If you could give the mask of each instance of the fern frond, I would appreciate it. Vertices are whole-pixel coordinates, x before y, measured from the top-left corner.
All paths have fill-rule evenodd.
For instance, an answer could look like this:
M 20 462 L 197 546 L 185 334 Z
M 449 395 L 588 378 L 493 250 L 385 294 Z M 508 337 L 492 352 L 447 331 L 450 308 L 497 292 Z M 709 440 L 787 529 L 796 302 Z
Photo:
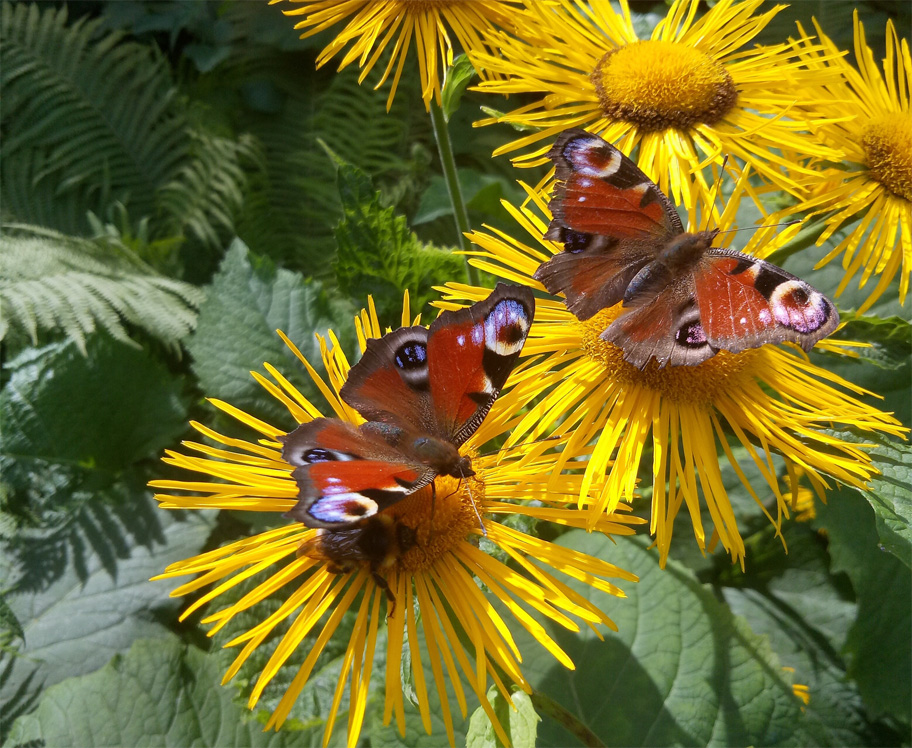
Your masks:
M 192 133 L 192 159 L 179 170 L 175 177 L 159 191 L 158 199 L 159 209 L 165 216 L 162 226 L 166 234 L 189 234 L 208 246 L 221 250 L 224 246 L 226 235 L 234 234 L 235 218 L 243 203 L 247 179 L 245 168 L 252 163 L 262 163 L 262 157 L 253 138 L 246 134 L 235 140 L 216 136 L 201 130 Z
M 89 210 L 101 215 L 108 201 L 119 200 L 129 207 L 132 215 L 150 215 L 154 211 L 156 190 L 173 180 L 187 159 L 190 144 L 185 116 L 175 101 L 176 92 L 166 60 L 152 47 L 124 41 L 120 33 L 101 35 L 100 20 L 81 20 L 68 26 L 66 8 L 40 10 L 35 3 L 4 3 L 0 12 L 0 85 L 3 91 L 3 139 L 0 155 L 4 162 L 3 189 L 21 193 L 21 185 L 9 185 L 10 178 L 21 180 L 21 175 L 11 175 L 7 159 L 22 159 L 33 167 L 29 175 L 32 187 L 46 196 L 67 199 L 76 195 L 83 216 Z M 53 210 L 37 215 L 26 201 L 17 200 L 15 205 L 4 208 L 26 223 L 46 222 Z
M 126 249 L 106 239 L 94 241 L 64 235 L 54 231 L 32 226 L 13 225 L 5 227 L 0 242 L 0 340 L 13 328 L 22 329 L 36 343 L 39 331 L 59 330 L 74 340 L 85 354 L 85 337 L 100 327 L 122 341 L 131 342 L 123 323 L 138 327 L 172 347 L 195 327 L 196 309 L 204 294 L 195 286 L 158 275 Z

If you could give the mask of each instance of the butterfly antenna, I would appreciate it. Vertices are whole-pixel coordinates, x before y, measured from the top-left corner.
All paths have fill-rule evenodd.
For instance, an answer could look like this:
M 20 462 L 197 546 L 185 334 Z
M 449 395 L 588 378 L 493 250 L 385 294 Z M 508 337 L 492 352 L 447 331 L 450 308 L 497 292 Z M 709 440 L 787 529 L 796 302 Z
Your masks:
M 800 219 L 790 221 L 772 224 L 762 224 L 758 226 L 751 226 L 725 230 L 717 232 L 720 234 L 750 230 L 758 230 L 762 228 L 770 228 L 780 226 L 792 226 L 801 223 Z
M 474 511 L 478 520 L 482 535 L 487 539 L 487 532 L 476 502 L 472 493 L 468 482 L 465 475 L 461 474 L 461 480 L 465 482 L 466 491 L 469 497 Z
M 536 444 L 549 441 L 556 441 L 564 438 L 565 435 L 561 434 L 559 435 L 553 435 L 530 441 L 522 441 L 511 446 L 510 449 L 514 449 L 521 446 Z M 500 448 L 493 451 L 484 453 L 478 453 L 475 458 L 492 456 L 504 450 Z
M 712 220 L 712 214 L 715 203 L 721 189 L 721 182 L 729 157 L 726 153 L 723 159 L 722 165 L 719 174 L 714 183 L 711 195 L 710 208 L 708 213 L 704 230 L 708 230 Z

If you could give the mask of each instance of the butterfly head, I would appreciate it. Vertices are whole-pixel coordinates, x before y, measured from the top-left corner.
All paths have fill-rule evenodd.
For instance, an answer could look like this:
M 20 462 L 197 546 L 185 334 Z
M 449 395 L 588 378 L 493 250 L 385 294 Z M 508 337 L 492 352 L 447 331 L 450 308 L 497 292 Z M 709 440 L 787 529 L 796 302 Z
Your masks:
M 439 474 L 460 478 L 473 476 L 475 473 L 471 466 L 471 461 L 469 457 L 460 455 L 457 449 L 451 442 L 428 435 L 422 435 L 414 440 L 412 446 L 413 454 Z

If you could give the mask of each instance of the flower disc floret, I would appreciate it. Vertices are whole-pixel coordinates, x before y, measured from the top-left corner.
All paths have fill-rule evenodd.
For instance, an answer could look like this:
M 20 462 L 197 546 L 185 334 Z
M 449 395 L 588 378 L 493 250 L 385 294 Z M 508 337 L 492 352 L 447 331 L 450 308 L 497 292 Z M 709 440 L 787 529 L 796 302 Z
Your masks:
M 871 176 L 898 197 L 912 202 L 912 116 L 908 113 L 894 112 L 881 115 L 869 121 L 864 128 L 861 141 L 865 156 L 865 161 Z
M 645 131 L 660 131 L 671 127 L 686 130 L 698 123 L 713 125 L 720 121 L 737 102 L 737 91 L 731 76 L 723 66 L 698 49 L 663 40 L 646 40 L 627 45 L 619 49 L 610 51 L 602 57 L 591 76 L 602 109 L 607 117 L 628 122 Z

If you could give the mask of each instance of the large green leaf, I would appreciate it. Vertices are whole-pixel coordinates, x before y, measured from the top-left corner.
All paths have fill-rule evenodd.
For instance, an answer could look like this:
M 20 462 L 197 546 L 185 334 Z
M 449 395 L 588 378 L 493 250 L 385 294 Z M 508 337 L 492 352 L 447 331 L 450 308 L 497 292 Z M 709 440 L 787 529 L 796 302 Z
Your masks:
M 895 556 L 883 551 L 878 535 L 873 511 L 853 490 L 843 489 L 829 496 L 827 505 L 819 510 L 819 523 L 827 530 L 834 571 L 845 572 L 853 584 L 858 602 L 858 616 L 849 634 L 846 649 L 850 659 L 848 674 L 856 680 L 860 693 L 874 716 L 887 714 L 897 717 L 908 727 L 912 713 L 912 601 L 908 592 L 912 586 L 912 571 Z
M 114 471 L 144 457 L 155 455 L 185 429 L 186 411 L 180 396 L 179 385 L 162 366 L 141 350 L 114 341 L 101 335 L 95 335 L 87 340 L 87 356 L 83 356 L 74 342 L 53 344 L 39 349 L 28 349 L 9 364 L 10 380 L 0 394 L 0 413 L 4 426 L 3 453 L 19 458 L 44 458 L 53 462 L 82 465 Z
M 869 453 L 878 472 L 869 480 L 867 490 L 859 491 L 874 509 L 878 541 L 884 548 L 892 553 L 907 567 L 912 567 L 912 448 L 907 441 L 901 441 L 877 434 L 841 431 L 834 434 L 848 442 L 870 445 Z
M 24 558 L 8 545 L 3 550 L 4 572 L 18 577 L 19 589 L 6 600 L 22 626 L 24 642 L 17 652 L 7 651 L 0 658 L 0 683 L 7 730 L 12 717 L 32 710 L 43 689 L 66 678 L 90 672 L 106 663 L 114 653 L 125 652 L 138 637 L 163 637 L 179 603 L 167 597 L 179 581 L 149 582 L 150 577 L 163 571 L 168 564 L 199 552 L 212 527 L 211 514 L 196 512 L 186 515 L 157 511 L 148 492 L 126 493 L 132 503 L 122 507 L 117 518 L 122 524 L 123 549 L 94 546 L 89 528 L 81 527 L 70 546 L 46 545 L 44 554 Z M 60 567 L 50 576 L 35 565 L 44 563 Z M 93 515 L 97 521 L 108 521 L 101 506 L 96 505 Z M 112 565 L 110 553 L 120 556 Z
M 752 550 L 748 560 L 748 574 L 729 567 L 722 576 L 720 591 L 734 613 L 746 619 L 754 633 L 766 635 L 783 665 L 793 668 L 795 682 L 807 686 L 809 702 L 804 708 L 801 732 L 808 744 L 833 746 L 878 744 L 878 737 L 873 734 L 858 690 L 846 677 L 846 663 L 840 654 L 858 608 L 851 600 L 844 577 L 830 573 L 825 539 L 806 524 L 792 522 L 783 527 L 783 536 L 789 551 L 784 554 L 780 540 L 771 528 L 745 540 Z
M 175 637 L 136 641 L 126 655 L 119 655 L 99 671 L 60 683 L 48 689 L 34 714 L 20 717 L 13 726 L 9 742 L 14 745 L 37 741 L 49 746 L 130 746 L 143 745 L 184 747 L 189 746 L 317 746 L 322 735 L 318 727 L 302 731 L 264 732 L 254 716 L 233 701 L 233 689 L 219 686 L 221 676 L 216 660 L 197 648 L 182 643 Z
M 487 697 L 494 709 L 499 722 L 510 738 L 513 748 L 534 748 L 536 744 L 537 725 L 541 719 L 536 712 L 529 695 L 522 691 L 516 691 L 511 695 L 512 705 L 499 693 L 495 686 L 488 690 Z M 472 715 L 466 740 L 466 748 L 498 748 L 501 744 L 485 711 L 480 706 Z
M 125 342 L 131 341 L 123 324 L 135 326 L 173 347 L 192 330 L 196 319 L 195 307 L 202 301 L 203 293 L 194 286 L 161 276 L 141 261 L 126 247 L 106 239 L 86 240 L 31 226 L 7 227 L 0 239 L 0 304 L 4 309 L 4 317 L 0 322 L 0 340 L 11 328 L 27 333 L 36 344 L 39 331 L 59 330 L 74 340 L 85 355 L 85 337 L 98 328 Z
M 656 553 L 644 549 L 642 541 L 618 538 L 616 545 L 599 535 L 573 531 L 562 536 L 558 542 L 608 560 L 639 575 L 640 583 L 625 585 L 626 601 L 577 585 L 579 591 L 610 614 L 620 628 L 617 634 L 602 630 L 604 642 L 588 629 L 578 635 L 555 629 L 556 640 L 576 663 L 576 671 L 568 671 L 526 635 L 521 639 L 525 671 L 532 685 L 575 715 L 607 746 L 670 745 L 773 745 L 802 743 L 800 702 L 792 694 L 790 680 L 768 642 L 756 634 L 692 576 L 671 561 L 665 571 L 659 568 Z M 576 742 L 552 720 L 544 720 L 539 727 L 539 746 L 562 746 Z
M 236 240 L 230 247 L 220 268 L 207 290 L 207 301 L 201 305 L 197 329 L 187 342 L 187 347 L 193 358 L 193 367 L 205 395 L 221 398 L 280 427 L 292 428 L 294 423 L 284 406 L 267 393 L 250 375 L 251 369 L 260 369 L 265 361 L 274 365 L 291 381 L 309 396 L 317 391 L 300 363 L 275 333 L 280 328 L 300 349 L 316 369 L 322 373 L 319 345 L 314 333 L 325 335 L 334 322 L 342 322 L 337 332 L 345 341 L 352 337 L 354 309 L 334 299 L 319 282 L 305 280 L 300 274 L 277 268 L 269 261 L 250 254 L 242 241 Z

